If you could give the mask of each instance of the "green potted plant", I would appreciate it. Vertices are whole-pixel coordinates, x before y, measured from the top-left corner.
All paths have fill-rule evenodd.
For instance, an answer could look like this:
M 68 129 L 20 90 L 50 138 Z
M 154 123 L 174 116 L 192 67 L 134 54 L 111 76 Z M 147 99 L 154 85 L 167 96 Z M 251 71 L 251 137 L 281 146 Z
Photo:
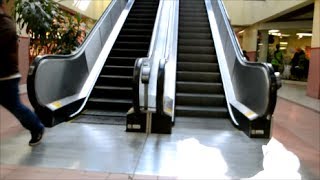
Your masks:
M 20 30 L 25 29 L 27 34 L 30 38 L 30 61 L 32 61 L 37 55 L 42 54 L 67 54 L 71 53 L 75 49 L 77 45 L 76 40 L 77 33 L 80 28 L 80 24 L 82 20 L 80 15 L 73 16 L 69 14 L 64 12 L 59 8 L 59 4 L 53 0 L 14 0 L 14 7 L 11 15 L 15 18 Z M 8 3 L 11 0 L 7 0 Z

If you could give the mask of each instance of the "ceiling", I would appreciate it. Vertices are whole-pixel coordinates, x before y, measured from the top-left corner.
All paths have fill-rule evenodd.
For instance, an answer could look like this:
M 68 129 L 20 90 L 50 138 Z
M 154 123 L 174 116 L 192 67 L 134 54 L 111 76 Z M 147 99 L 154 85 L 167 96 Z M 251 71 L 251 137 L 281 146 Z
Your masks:
M 296 10 L 295 10 L 281 16 L 276 18 L 269 21 L 267 22 L 280 22 L 297 21 L 308 21 L 313 20 L 314 10 L 314 3 L 313 3 Z

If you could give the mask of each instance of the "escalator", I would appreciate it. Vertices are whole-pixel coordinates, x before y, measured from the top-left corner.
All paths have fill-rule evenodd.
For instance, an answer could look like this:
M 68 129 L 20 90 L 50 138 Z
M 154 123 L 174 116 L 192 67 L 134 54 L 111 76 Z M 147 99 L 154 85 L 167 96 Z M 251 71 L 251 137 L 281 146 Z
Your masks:
M 180 0 L 179 15 L 178 42 L 178 53 L 177 62 L 176 85 L 175 115 L 175 125 L 186 123 L 195 123 L 201 126 L 208 126 L 209 122 L 215 126 L 228 123 L 229 115 L 218 62 L 214 44 L 212 38 L 210 26 L 206 9 L 205 2 L 196 0 Z
M 135 62 L 137 58 L 143 57 L 147 57 L 153 30 L 155 20 L 159 3 L 159 0 L 135 0 L 135 1 L 113 46 L 101 72 L 95 84 L 82 114 L 79 118 L 86 121 L 101 119 L 102 121 L 106 120 L 110 117 L 116 118 L 116 121 L 121 121 L 120 124 L 125 124 L 126 116 L 127 111 L 133 106 L 132 103 L 133 94 L 132 89 L 132 79 Z

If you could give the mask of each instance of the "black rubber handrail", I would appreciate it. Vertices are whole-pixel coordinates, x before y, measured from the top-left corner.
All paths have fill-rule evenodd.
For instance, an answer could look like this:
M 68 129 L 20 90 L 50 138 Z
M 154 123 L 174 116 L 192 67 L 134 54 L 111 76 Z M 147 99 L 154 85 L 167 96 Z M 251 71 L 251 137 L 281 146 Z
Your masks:
M 161 59 L 159 63 L 158 73 L 157 82 L 157 86 L 156 103 L 156 112 L 161 115 L 165 114 L 164 113 L 163 107 L 165 106 L 163 105 L 164 99 L 163 101 L 164 93 L 164 89 L 165 71 L 165 67 L 166 61 L 165 59 Z
M 134 67 L 133 79 L 132 79 L 133 97 L 133 104 L 134 112 L 136 113 L 140 113 L 140 107 L 139 90 L 140 90 L 139 85 L 141 70 L 143 62 L 143 58 L 139 58 L 137 59 L 136 59 Z

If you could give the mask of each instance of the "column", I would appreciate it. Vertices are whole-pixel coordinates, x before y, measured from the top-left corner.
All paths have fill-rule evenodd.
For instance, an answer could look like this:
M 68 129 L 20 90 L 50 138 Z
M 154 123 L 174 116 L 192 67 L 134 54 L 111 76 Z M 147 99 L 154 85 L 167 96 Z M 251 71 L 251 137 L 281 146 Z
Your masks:
M 261 37 L 261 41 L 259 45 L 258 43 L 259 51 L 258 62 L 267 62 L 268 52 L 268 46 L 269 48 L 268 41 L 268 36 L 269 38 L 268 30 L 262 30 L 260 31 Z
M 311 55 L 309 65 L 309 70 L 307 88 L 307 95 L 314 98 L 320 99 L 320 0 L 315 0 L 314 5 L 313 26 L 312 33 L 313 33 L 311 45 Z
M 250 59 L 250 61 L 254 61 L 256 60 L 256 56 L 257 36 L 257 29 L 253 27 L 248 27 L 250 28 L 245 29 L 243 35 L 243 50 L 246 50 L 248 55 Z

